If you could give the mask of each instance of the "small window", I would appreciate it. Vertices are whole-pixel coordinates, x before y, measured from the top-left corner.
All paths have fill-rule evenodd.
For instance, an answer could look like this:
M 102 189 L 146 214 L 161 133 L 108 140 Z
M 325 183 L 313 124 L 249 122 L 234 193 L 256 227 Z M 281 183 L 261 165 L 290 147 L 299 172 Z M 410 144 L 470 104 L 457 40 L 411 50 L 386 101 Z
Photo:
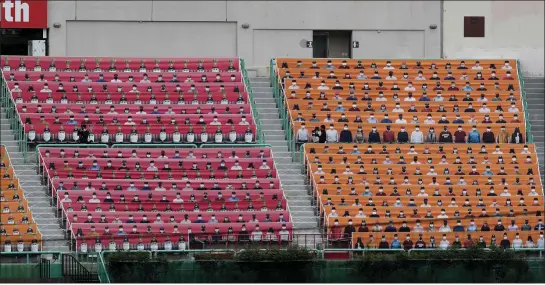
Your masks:
M 485 17 L 479 16 L 465 16 L 464 19 L 464 37 L 485 37 Z

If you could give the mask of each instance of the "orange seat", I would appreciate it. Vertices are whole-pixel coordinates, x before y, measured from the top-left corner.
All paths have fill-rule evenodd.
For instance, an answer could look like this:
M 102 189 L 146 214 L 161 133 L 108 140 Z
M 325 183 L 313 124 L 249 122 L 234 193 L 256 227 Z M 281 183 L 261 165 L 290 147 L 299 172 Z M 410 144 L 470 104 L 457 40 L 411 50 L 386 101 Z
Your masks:
M 391 100 L 383 102 L 379 101 L 367 101 L 333 100 L 330 96 L 327 100 L 318 100 L 318 97 L 314 100 L 294 99 L 289 99 L 287 103 L 290 110 L 294 109 L 295 104 L 297 104 L 301 110 L 316 111 L 320 111 L 326 102 L 332 113 L 340 102 L 347 111 L 352 107 L 353 102 L 357 102 L 357 107 L 360 108 L 361 112 L 378 112 L 381 105 L 385 105 L 389 115 L 394 114 L 393 109 L 398 102 L 394 102 Z M 448 114 L 453 109 L 454 105 L 458 105 L 460 109 L 460 114 L 477 115 L 482 103 L 476 102 L 452 102 L 448 101 L 438 102 L 425 102 L 418 101 L 414 102 L 402 102 L 406 104 L 400 102 L 400 106 L 404 111 L 402 114 L 406 115 L 411 105 L 414 105 L 417 111 L 422 112 L 427 103 L 434 113 L 437 111 L 439 106 L 443 105 Z M 501 102 L 486 102 L 488 108 L 493 112 L 499 104 L 506 114 L 512 102 L 499 101 Z M 523 115 L 522 110 L 522 102 L 518 101 L 515 104 L 519 111 L 519 119 L 521 120 Z M 463 112 L 468 106 L 471 103 L 476 112 L 468 113 Z M 374 111 L 364 111 L 369 104 Z M 312 109 L 307 108 L 310 101 L 313 105 Z
M 383 196 L 361 197 L 349 196 L 327 195 L 321 195 L 320 199 L 324 204 L 330 198 L 334 205 L 339 205 L 343 198 L 348 205 L 352 205 L 355 199 L 359 199 L 361 204 L 366 205 L 370 198 L 376 206 L 380 206 L 385 200 L 390 206 L 399 198 L 402 204 L 406 205 L 413 199 L 418 208 L 420 207 L 426 199 L 430 205 L 437 205 L 437 201 L 441 200 L 446 208 L 451 197 L 432 196 L 420 197 L 422 196 L 414 196 L 410 197 L 404 196 Z M 518 205 L 520 197 L 490 196 L 481 196 L 477 197 L 473 196 L 467 197 L 459 197 L 458 199 L 459 207 L 463 201 L 462 198 L 468 198 L 473 206 L 481 199 L 487 208 L 494 200 L 501 206 L 505 206 L 508 199 L 512 201 L 512 205 Z M 540 206 L 543 206 L 543 196 L 533 196 L 531 197 L 523 197 L 526 205 L 531 205 L 533 199 L 537 199 Z
M 18 202 L 16 201 L 10 201 L 0 202 L 0 212 L 1 210 L 3 214 L 4 213 L 3 211 L 5 207 L 9 208 L 12 213 L 15 212 L 16 212 L 20 205 L 21 206 L 23 207 L 25 211 L 28 211 L 29 207 L 28 206 L 28 201 L 26 200 L 22 200 Z
M 383 193 L 390 197 L 394 192 L 394 188 L 397 189 L 400 196 L 406 195 L 406 191 L 409 190 L 415 195 L 419 194 L 422 187 L 424 188 L 427 194 L 431 196 L 435 190 L 438 190 L 439 194 L 447 198 L 461 196 L 465 198 L 462 193 L 465 189 L 468 196 L 476 196 L 477 189 L 481 190 L 482 195 L 487 195 L 492 187 L 499 196 L 506 188 L 512 197 L 516 197 L 519 190 L 523 192 L 523 196 L 527 196 L 533 186 L 527 185 L 513 185 L 505 186 L 495 185 L 491 186 L 473 185 L 458 186 L 442 185 L 430 187 L 423 185 L 365 185 L 359 184 L 347 186 L 331 184 L 326 184 L 317 186 L 318 195 L 327 195 L 322 193 L 326 190 L 331 195 L 350 195 L 353 188 L 357 196 L 361 196 L 365 191 L 368 188 L 373 195 L 371 196 L 377 196 L 379 192 L 379 189 L 383 189 Z M 452 194 L 449 193 L 452 188 Z
M 24 193 L 22 189 L 18 188 L 17 188 L 14 190 L 5 188 L 0 188 L 1 192 L 0 193 L 0 197 L 5 197 L 3 198 L 7 201 L 12 201 L 12 199 L 14 195 L 18 195 L 19 197 L 19 199 L 23 200 L 24 198 Z M 0 180 L 0 183 L 2 183 L 5 181 Z
M 383 79 L 389 75 L 390 70 L 398 80 L 417 82 L 421 82 L 421 80 L 414 80 L 420 71 L 427 81 L 439 80 L 450 81 L 449 79 L 444 79 L 451 71 L 452 76 L 459 80 L 464 73 L 468 76 L 468 81 L 479 81 L 484 80 L 488 81 L 491 76 L 492 72 L 496 73 L 499 82 L 507 74 L 507 70 L 492 70 L 488 69 L 478 70 L 460 70 L 456 69 L 452 70 L 440 69 L 433 70 L 429 69 L 424 69 L 420 70 L 416 69 L 396 69 L 392 70 L 382 69 L 363 69 L 365 75 L 369 77 L 369 81 L 376 71 Z M 303 72 L 306 77 L 314 77 L 317 71 L 321 77 L 325 78 L 330 75 L 331 71 L 338 78 L 344 78 L 346 74 L 349 74 L 352 79 L 363 81 L 365 80 L 356 78 L 362 69 L 341 69 L 337 68 L 332 70 L 324 69 L 311 69 L 310 66 L 299 68 L 295 66 L 294 67 L 284 68 L 278 68 L 278 76 L 283 77 L 289 72 L 296 79 Z M 511 71 L 511 76 L 514 80 L 518 79 L 518 73 Z M 477 79 L 477 73 L 482 73 L 482 79 Z M 433 73 L 437 73 L 439 79 L 432 78 Z M 406 72 L 408 79 L 404 79 L 403 76 Z
M 493 227 L 500 219 L 502 223 L 506 227 L 514 220 L 516 225 L 520 227 L 520 225 L 524 224 L 525 220 L 528 220 L 530 225 L 535 226 L 537 223 L 540 217 L 532 216 L 502 217 L 490 217 L 482 218 L 478 217 L 471 219 L 466 219 L 449 215 L 449 218 L 434 218 L 430 219 L 424 218 L 372 218 L 367 218 L 345 217 L 328 218 L 329 224 L 331 226 L 334 225 L 334 221 L 338 221 L 339 226 L 344 227 L 348 225 L 349 220 L 352 220 L 354 225 L 360 225 L 362 221 L 366 221 L 368 227 L 371 227 L 377 224 L 381 225 L 384 229 L 392 220 L 392 224 L 397 227 L 401 226 L 404 221 L 406 225 L 412 228 L 416 225 L 416 221 L 420 220 L 421 225 L 426 227 L 432 220 L 437 227 L 442 225 L 445 220 L 451 228 L 460 219 L 462 226 L 467 227 L 473 219 L 475 223 L 480 229 L 484 222 L 487 222 L 489 226 Z M 479 213 L 475 213 L 476 217 Z M 330 227 L 327 229 L 331 230 Z
M 410 233 L 381 233 L 359 232 L 353 233 L 351 239 L 353 247 L 356 247 L 358 239 L 361 239 L 365 246 L 369 248 L 378 248 L 378 247 L 383 235 L 390 244 L 396 234 L 401 241 L 409 234 L 410 238 L 414 244 L 421 235 L 426 244 L 426 247 L 429 247 L 430 237 L 434 237 L 438 248 L 441 237 L 442 238 L 444 234 L 451 243 L 451 245 L 457 235 L 462 243 L 471 235 L 471 240 L 475 243 L 478 241 L 479 237 L 483 237 L 487 247 L 490 245 L 492 236 L 494 235 L 496 239 L 496 246 L 499 246 L 500 242 L 503 237 L 504 232 L 483 232 L 479 231 L 471 233 L 455 232 L 444 233 L 436 232 L 426 232 L 418 233 L 414 232 Z M 521 240 L 525 243 L 530 235 L 534 243 L 538 240 L 540 235 L 539 232 L 533 231 L 520 231 L 518 232 L 505 232 L 510 242 L 512 241 L 518 233 Z M 373 238 L 371 241 L 371 235 Z
M 347 119 L 352 123 L 359 115 L 366 124 L 367 117 L 369 119 L 369 114 L 362 114 L 356 111 L 337 112 L 305 110 L 290 110 L 291 117 L 296 119 L 299 114 L 307 121 L 313 118 L 314 113 L 321 123 L 326 119 L 328 114 L 330 114 L 330 118 L 336 121 L 341 118 L 341 115 L 345 115 Z M 444 113 L 438 114 L 435 112 L 429 112 L 433 120 L 438 121 L 444 116 L 450 121 L 452 125 L 460 125 L 458 124 L 452 123 L 457 117 L 457 115 L 452 113 Z M 417 112 L 413 113 L 404 113 L 403 115 L 406 120 L 411 123 L 412 116 L 418 116 L 420 124 L 424 124 L 423 122 L 426 118 L 427 112 Z M 387 113 L 389 117 L 394 123 L 398 116 L 392 112 L 386 113 L 374 112 L 374 117 L 380 122 Z M 505 113 L 502 114 L 505 121 L 510 122 L 514 118 L 514 113 Z M 468 124 L 468 120 L 472 116 L 468 113 L 459 114 L 460 118 L 464 120 L 464 124 Z M 473 117 L 481 124 L 486 115 L 482 113 L 477 113 Z M 488 113 L 492 123 L 499 119 L 499 113 Z
M 479 163 L 483 162 L 485 157 L 487 157 L 491 164 L 496 164 L 499 157 L 502 156 L 507 163 L 510 160 L 511 156 L 515 156 L 521 165 L 518 166 L 530 166 L 535 165 L 537 154 L 469 154 L 465 153 L 459 154 L 424 154 L 420 153 L 414 154 L 401 153 L 385 154 L 351 154 L 351 148 L 349 147 L 345 150 L 349 153 L 339 154 L 308 154 L 308 163 L 319 164 L 331 163 L 331 161 L 335 164 L 341 164 L 346 157 L 346 163 L 353 164 L 357 162 L 359 157 L 364 165 L 371 164 L 373 160 L 380 164 L 384 162 L 387 155 L 395 163 L 402 156 L 410 162 L 415 156 L 424 161 L 431 159 L 436 163 L 442 162 L 442 158 L 444 156 L 449 166 L 456 166 L 455 162 L 456 158 L 460 158 L 460 161 L 465 164 L 469 161 L 470 157 L 473 157 L 475 162 Z M 531 159 L 532 163 L 526 163 L 525 160 L 528 156 Z M 359 151 L 364 151 L 366 146 L 363 146 L 361 150 L 358 148 Z M 359 168 L 359 164 L 356 164 L 351 166 L 354 167 Z
M 0 227 L 0 229 L 5 229 L 8 235 L 10 235 L 13 231 L 14 229 L 18 229 L 20 233 L 27 233 L 27 231 L 30 227 L 32 229 L 34 233 L 37 233 L 37 225 L 34 223 L 30 223 L 28 224 L 2 224 Z
M 332 89 L 336 82 L 338 81 L 343 89 L 348 89 L 350 83 L 353 83 L 356 90 L 362 90 L 364 84 L 368 84 L 368 87 L 372 90 L 379 90 L 379 82 L 382 82 L 383 86 L 387 90 L 391 90 L 391 89 L 395 83 L 401 90 L 408 86 L 409 81 L 397 80 L 371 80 L 373 79 L 366 80 L 342 79 L 331 79 L 293 78 L 287 78 L 283 80 L 286 87 L 290 85 L 295 81 L 300 88 L 304 88 L 306 84 L 310 84 L 312 88 L 317 88 L 321 82 L 325 82 L 325 86 L 329 87 L 329 89 L 336 90 Z M 439 81 L 424 81 L 420 82 L 416 81 L 411 81 L 415 89 L 426 83 L 431 90 L 436 86 L 440 86 L 445 89 L 443 92 L 448 92 L 447 90 L 453 82 L 460 90 L 469 82 L 474 91 L 480 91 L 477 89 L 480 84 L 483 84 L 487 91 L 494 88 L 495 84 L 498 83 L 500 89 L 494 89 L 498 91 L 509 91 L 508 86 L 513 86 L 516 92 L 518 89 L 518 80 L 501 80 L 497 81 L 485 80 L 479 81 L 451 80 L 443 80 Z
M 361 125 L 363 132 L 367 135 L 370 131 L 374 125 L 382 138 L 382 133 L 386 130 L 387 126 L 390 126 L 392 131 L 396 133 L 400 131 L 402 127 L 408 132 L 410 137 L 411 132 L 415 130 L 416 124 L 384 124 L 350 123 L 336 122 L 332 123 L 314 122 L 304 122 L 307 128 L 312 130 L 317 127 L 320 128 L 321 125 L 332 125 L 339 133 L 346 124 L 353 135 Z M 491 127 L 491 131 L 496 135 L 501 131 L 501 127 L 505 126 L 506 131 L 511 134 L 518 128 L 521 133 L 525 134 L 525 123 L 509 123 L 507 124 L 485 124 L 487 125 L 480 124 L 476 125 L 482 137 L 482 133 L 487 130 L 487 127 Z M 419 124 L 420 129 L 425 135 L 432 126 L 435 129 L 438 137 L 440 132 L 446 127 L 453 134 L 459 125 L 453 124 Z M 293 132 L 296 133 L 303 122 L 294 122 Z M 472 126 L 467 124 L 462 126 L 466 133 L 470 131 Z
M 21 221 L 23 217 L 26 217 L 30 220 L 28 221 L 33 221 L 32 216 L 32 212 L 28 211 L 29 212 L 24 212 L 6 213 L 0 213 L 1 222 L 0 224 L 7 224 L 7 222 L 10 217 L 14 219 L 17 224 Z
M 501 102 L 505 102 L 511 93 L 518 102 L 521 98 L 519 95 L 512 91 L 492 90 L 487 91 L 442 91 L 442 96 L 446 96 L 444 102 L 440 102 L 428 101 L 428 103 L 444 103 L 449 102 L 448 99 L 451 95 L 455 95 L 458 100 L 458 103 L 468 102 L 479 103 L 477 99 L 481 94 L 485 94 L 488 100 L 487 103 L 495 103 L 491 100 L 497 93 L 502 100 Z M 311 95 L 316 101 L 323 92 L 327 98 L 332 98 L 337 94 L 345 99 L 350 93 L 348 89 L 338 90 L 295 89 L 288 89 L 286 94 L 288 99 L 293 99 L 291 93 L 295 92 L 297 98 L 303 99 L 308 91 Z M 363 95 L 367 94 L 372 98 L 376 98 L 380 92 L 387 98 L 391 98 L 395 93 L 401 98 L 407 97 L 409 93 L 412 93 L 415 98 L 418 98 L 425 92 L 421 90 L 411 91 L 398 90 L 400 91 L 388 90 L 355 90 L 355 94 L 360 99 L 352 101 L 362 101 Z M 474 101 L 463 101 L 463 99 L 467 93 L 471 94 Z M 438 92 L 433 90 L 429 90 L 425 93 L 430 97 L 434 97 Z M 404 102 L 402 99 L 400 102 Z
M 446 64 L 450 63 L 452 67 L 452 71 L 458 70 L 459 62 L 464 61 L 468 69 L 461 70 L 468 72 L 478 60 L 483 69 L 487 69 L 492 64 L 496 65 L 497 70 L 503 70 L 500 68 L 504 65 L 504 61 L 508 61 L 513 73 L 517 68 L 517 63 L 515 59 L 471 59 L 463 60 L 445 59 L 441 60 L 431 59 L 410 59 L 406 60 L 394 59 L 338 59 L 316 58 L 276 58 L 276 63 L 278 67 L 281 67 L 282 63 L 288 64 L 288 68 L 297 66 L 297 62 L 301 60 L 302 67 L 309 68 L 312 66 L 312 62 L 315 61 L 319 67 L 325 67 L 328 61 L 331 61 L 333 66 L 337 68 L 341 65 L 342 61 L 346 61 L 348 66 L 352 68 L 357 65 L 360 60 L 365 69 L 371 69 L 370 67 L 374 62 L 377 66 L 377 69 L 382 69 L 386 66 L 386 62 L 390 61 L 393 67 L 399 68 L 403 62 L 405 63 L 409 69 L 414 69 L 418 62 L 420 62 L 423 68 L 422 70 L 428 69 L 432 63 L 436 64 L 438 70 L 445 69 Z
M 500 147 L 500 151 L 507 155 L 512 148 L 516 155 L 523 152 L 526 145 L 528 153 L 536 153 L 535 144 L 529 144 L 525 145 L 519 144 L 497 144 L 493 145 L 487 144 L 473 144 L 469 145 L 463 144 L 386 144 L 382 145 L 370 144 L 366 144 L 372 147 L 373 151 L 378 154 L 382 149 L 382 147 L 386 147 L 390 154 L 393 154 L 396 148 L 400 148 L 402 153 L 407 153 L 411 147 L 414 147 L 415 151 L 421 154 L 428 148 L 431 153 L 439 154 L 439 149 L 442 148 L 445 154 L 452 153 L 454 148 L 458 148 L 460 152 L 465 152 L 466 147 L 470 147 L 475 150 L 475 154 L 477 154 L 482 146 L 486 148 L 489 154 L 495 151 L 496 146 Z M 312 149 L 319 154 L 323 154 L 325 149 L 326 149 L 332 154 L 337 152 L 340 147 L 348 148 L 351 144 L 327 144 L 309 143 L 305 145 L 305 152 L 309 154 Z

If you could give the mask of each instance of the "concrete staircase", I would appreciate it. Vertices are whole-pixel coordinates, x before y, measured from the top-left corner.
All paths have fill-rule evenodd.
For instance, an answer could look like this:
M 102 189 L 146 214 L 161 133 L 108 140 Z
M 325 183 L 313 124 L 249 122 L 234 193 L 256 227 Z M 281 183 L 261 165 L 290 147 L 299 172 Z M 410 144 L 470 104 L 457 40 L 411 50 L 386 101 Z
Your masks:
M 46 194 L 46 187 L 41 184 L 41 177 L 37 172 L 37 165 L 35 151 L 28 151 L 28 162 L 24 164 L 23 153 L 19 152 L 17 143 L 14 139 L 14 135 L 11 129 L 2 107 L 0 113 L 1 124 L 0 129 L 0 142 L 5 145 L 7 149 L 16 174 L 19 179 L 25 194 L 25 198 L 28 200 L 30 209 L 41 233 L 44 239 L 43 246 L 43 251 L 56 251 L 69 252 L 68 242 L 64 237 L 64 232 L 60 226 L 60 220 L 55 215 L 56 209 L 50 205 L 51 197 Z
M 545 77 L 529 77 L 524 79 L 528 105 L 528 110 L 530 118 L 530 122 L 532 127 L 532 132 L 538 152 L 538 159 L 539 159 L 542 181 L 545 181 L 545 141 L 544 137 L 545 129 L 545 116 L 544 112 L 545 108 Z
M 269 78 L 261 77 L 250 78 L 255 101 L 265 138 L 267 144 L 271 144 L 276 164 L 284 191 L 288 199 L 289 210 L 293 218 L 296 236 L 294 238 L 299 244 L 314 247 L 316 243 L 322 242 L 319 237 L 318 221 L 315 212 L 315 208 L 311 203 L 311 197 L 309 194 L 310 186 L 307 184 L 305 175 L 302 174 L 303 166 L 302 162 L 292 162 L 291 154 L 288 150 L 288 143 L 285 137 L 285 132 L 282 128 L 281 120 L 279 118 L 279 111 L 276 105 Z M 306 239 L 304 235 L 298 236 L 296 234 L 307 234 Z

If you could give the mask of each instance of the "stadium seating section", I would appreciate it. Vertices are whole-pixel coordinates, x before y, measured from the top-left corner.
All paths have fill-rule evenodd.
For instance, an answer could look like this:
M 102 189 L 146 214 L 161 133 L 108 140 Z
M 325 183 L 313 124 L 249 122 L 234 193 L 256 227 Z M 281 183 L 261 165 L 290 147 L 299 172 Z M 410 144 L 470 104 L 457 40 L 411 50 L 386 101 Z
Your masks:
M 24 58 L 20 62 L 8 61 L 9 71 L 4 58 L 2 64 L 8 85 L 24 126 L 29 143 L 102 143 L 111 144 L 134 143 L 190 143 L 194 144 L 211 143 L 255 143 L 256 126 L 237 59 L 101 59 L 84 58 L 75 66 L 70 65 L 71 58 Z M 118 60 L 126 64 L 117 63 Z
M 22 57 L 1 59 L 0 64 L 27 143 L 36 147 L 39 168 L 74 250 L 84 253 L 115 250 L 231 248 L 235 246 L 285 246 L 294 240 L 293 221 L 270 148 L 256 143 L 259 123 L 238 58 L 165 59 L 127 58 Z M 535 146 L 526 140 L 525 112 L 515 60 L 362 60 L 277 58 L 275 70 L 285 110 L 288 121 L 287 136 L 301 152 L 327 246 L 361 248 L 406 248 L 468 246 L 474 243 L 515 247 L 532 247 L 531 238 L 536 242 L 545 229 L 543 222 L 544 199 Z M 42 246 L 42 238 L 9 160 L 6 149 L 1 147 L 1 251 L 38 251 Z
M 536 242 L 545 229 L 543 222 L 543 191 L 537 161 L 535 146 L 526 142 L 524 110 L 520 94 L 515 60 L 426 60 L 422 61 L 410 60 L 338 60 L 278 58 L 276 73 L 283 92 L 285 106 L 295 142 L 303 148 L 305 164 L 319 210 L 321 222 L 327 231 L 329 246 L 338 247 L 347 245 L 356 248 L 404 248 L 466 246 L 477 243 L 505 245 L 504 238 L 514 247 L 531 247 L 533 243 L 526 243 L 529 236 Z
M 244 244 L 288 244 L 291 239 L 292 222 L 270 148 L 246 145 L 256 143 L 256 124 L 238 58 L 211 59 L 87 58 L 71 58 L 23 57 L 18 60 L 2 59 L 1 63 L 12 98 L 30 144 L 38 145 L 39 165 L 51 193 L 53 203 L 62 215 L 63 223 L 75 251 L 90 252 L 107 249 L 178 249 L 220 247 Z M 152 146 L 148 149 L 141 144 L 176 143 L 176 148 Z M 19 204 L 8 200 L 5 208 L 15 212 Z M 100 144 L 93 148 L 79 148 L 74 144 Z M 11 225 L 4 225 L 10 237 Z M 222 146 L 237 143 L 240 147 Z M 196 148 L 206 143 L 208 148 Z M 121 149 L 119 144 L 130 144 Z M 21 205 L 28 207 L 24 200 Z
M 39 251 L 42 243 L 42 236 L 34 220 L 23 190 L 16 175 L 13 170 L 7 149 L 2 145 L 0 148 L 0 174 L 1 178 L 0 189 L 0 207 L 1 211 L 0 224 L 0 251 L 5 252 Z
M 114 242 L 118 249 L 124 248 L 124 242 L 131 248 L 137 248 L 140 242 L 149 245 L 154 241 L 161 248 L 176 249 L 182 239 L 188 248 L 220 246 L 224 247 L 233 242 L 261 243 L 266 237 L 272 241 L 287 242 L 292 225 L 285 198 L 274 165 L 272 154 L 269 148 L 212 148 L 208 149 L 104 148 L 44 148 L 39 149 L 40 161 L 51 184 L 51 196 L 56 197 L 57 205 L 66 221 L 66 228 L 80 251 L 95 250 L 98 239 L 110 248 L 110 242 Z M 257 238 L 256 226 L 264 233 Z M 164 245 L 167 240 L 176 246 Z

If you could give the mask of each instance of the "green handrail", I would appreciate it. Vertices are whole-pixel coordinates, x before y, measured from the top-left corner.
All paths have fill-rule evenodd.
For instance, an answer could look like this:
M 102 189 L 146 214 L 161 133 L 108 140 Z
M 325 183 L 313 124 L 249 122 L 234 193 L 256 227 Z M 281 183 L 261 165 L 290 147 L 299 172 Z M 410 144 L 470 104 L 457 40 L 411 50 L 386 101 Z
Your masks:
M 111 283 L 109 275 L 105 262 L 103 258 L 103 253 L 102 253 L 98 255 L 97 266 L 97 272 L 100 283 Z
M 110 147 L 113 148 L 160 148 L 164 147 L 183 148 L 198 148 L 197 145 L 193 144 L 155 144 L 151 143 L 149 144 L 114 144 Z
M 1 87 L 0 89 L 1 105 L 4 110 L 6 117 L 10 124 L 10 128 L 12 129 L 14 134 L 14 138 L 18 145 L 18 151 L 22 152 L 23 156 L 24 162 L 27 162 L 27 153 L 28 147 L 26 143 L 27 137 L 24 131 L 24 125 L 21 120 L 17 112 L 15 103 L 13 99 L 3 72 L 2 73 L 0 79 Z
M 251 107 L 251 113 L 255 123 L 257 132 L 256 137 L 256 142 L 261 143 L 265 142 L 264 135 L 262 131 L 261 121 L 259 116 L 259 112 L 255 103 L 255 100 L 253 92 L 246 67 L 245 66 L 245 60 L 241 58 L 240 61 L 240 66 L 244 84 L 245 84 L 245 88 L 248 93 L 248 96 Z
M 200 148 L 208 148 L 227 147 L 253 147 L 257 148 L 258 147 L 273 147 L 269 144 L 220 144 L 222 145 L 216 144 L 202 144 L 201 143 Z
M 534 140 L 532 131 L 531 130 L 531 126 L 530 117 L 528 109 L 528 105 L 525 87 L 525 83 L 524 80 L 520 66 L 520 61 L 521 60 L 517 59 L 517 73 L 519 80 L 519 86 L 522 97 L 522 101 L 525 120 L 526 130 L 526 141 L 529 143 L 533 143 Z
M 295 137 L 293 133 L 293 127 L 291 123 L 289 118 L 290 114 L 286 104 L 287 104 L 281 80 L 278 75 L 276 68 L 277 66 L 276 59 L 272 58 L 270 61 L 270 65 L 269 69 L 270 75 L 271 85 L 273 88 L 273 93 L 277 106 L 279 110 L 279 116 L 281 120 L 282 127 L 285 131 L 285 137 L 288 142 L 288 149 L 291 153 L 292 162 L 293 160 L 294 162 L 297 156 L 296 151 L 296 146 Z

